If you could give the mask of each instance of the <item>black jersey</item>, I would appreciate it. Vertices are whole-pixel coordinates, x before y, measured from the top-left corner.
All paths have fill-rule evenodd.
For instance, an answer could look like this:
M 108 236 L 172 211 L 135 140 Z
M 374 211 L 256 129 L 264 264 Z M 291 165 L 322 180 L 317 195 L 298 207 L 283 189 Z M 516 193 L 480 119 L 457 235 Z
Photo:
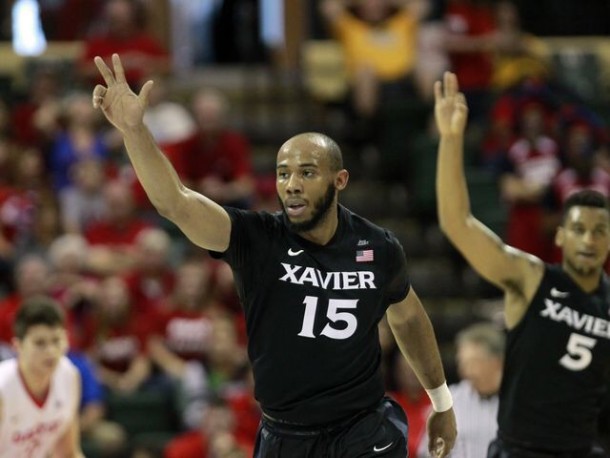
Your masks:
M 558 266 L 547 265 L 540 285 L 522 321 L 508 333 L 504 374 L 501 387 L 498 420 L 500 437 L 510 443 L 523 446 L 554 451 L 566 451 L 590 446 L 596 434 L 597 420 L 610 373 L 610 289 L 605 274 L 597 291 L 587 294 Z
M 226 252 L 211 254 L 225 259 L 233 269 L 238 294 L 246 317 L 249 356 L 255 377 L 255 395 L 266 415 L 285 421 L 309 424 L 322 424 L 346 417 L 356 412 L 376 405 L 384 394 L 384 385 L 380 370 L 381 351 L 377 327 L 388 306 L 405 299 L 410 287 L 406 273 L 406 262 L 401 245 L 391 233 L 339 206 L 337 231 L 327 245 L 320 246 L 303 239 L 289 229 L 282 213 L 274 214 L 227 209 L 232 221 L 230 244 Z

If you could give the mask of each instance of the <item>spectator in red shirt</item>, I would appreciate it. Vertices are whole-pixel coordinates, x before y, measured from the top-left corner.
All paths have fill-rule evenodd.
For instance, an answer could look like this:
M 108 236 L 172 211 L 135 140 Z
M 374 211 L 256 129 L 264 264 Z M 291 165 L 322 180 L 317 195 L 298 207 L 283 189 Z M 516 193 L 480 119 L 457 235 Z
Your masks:
M 18 101 L 14 106 L 11 113 L 11 130 L 16 143 L 22 146 L 39 148 L 44 149 L 48 144 L 59 126 L 58 121 L 60 110 L 61 79 L 58 70 L 50 66 L 41 66 L 34 73 L 28 87 L 25 100 Z
M 47 294 L 49 285 L 50 275 L 49 267 L 46 261 L 39 255 L 31 254 L 25 256 L 18 261 L 15 270 L 15 291 L 0 301 L 0 342 L 10 344 L 13 336 L 13 323 L 16 313 L 24 301 L 34 296 Z
M 411 368 L 404 357 L 398 352 L 394 360 L 394 376 L 397 386 L 397 390 L 392 392 L 392 395 L 405 411 L 409 420 L 409 425 L 408 456 L 417 456 L 417 452 L 420 442 L 426 431 L 426 424 L 428 416 L 430 412 L 431 404 L 425 390 L 422 386 Z
M 133 87 L 139 87 L 146 78 L 153 74 L 167 74 L 170 70 L 170 59 L 167 50 L 154 38 L 146 33 L 139 21 L 139 16 L 144 16 L 144 12 L 138 9 L 138 4 L 133 0 L 108 0 L 105 6 L 101 30 L 85 40 L 84 51 L 79 62 L 79 68 L 83 77 L 92 82 L 102 83 L 92 59 L 96 56 L 109 59 L 113 53 L 120 53 L 128 83 Z
M 183 424 L 189 429 L 194 429 L 199 425 L 205 410 L 205 399 L 208 394 L 207 372 L 204 367 L 212 343 L 214 316 L 218 308 L 211 301 L 209 286 L 210 276 L 209 268 L 199 259 L 187 259 L 178 268 L 175 288 L 164 311 L 160 312 L 158 324 L 155 334 L 151 337 L 149 346 L 151 359 L 182 393 L 181 397 L 190 401 L 180 408 Z
M 240 133 L 230 129 L 227 125 L 229 106 L 226 97 L 216 90 L 202 89 L 194 97 L 192 105 L 197 125 L 198 131 L 185 146 L 176 167 L 186 184 L 221 204 L 243 208 L 250 208 L 254 197 L 255 183 L 251 166 L 251 151 L 247 139 Z
M 228 387 L 223 393 L 223 397 L 226 398 L 234 414 L 236 420 L 235 431 L 235 436 L 240 444 L 249 444 L 254 447 L 256 436 L 260 422 L 262 412 L 259 404 L 254 397 L 254 380 L 251 366 L 249 365 L 243 367 L 244 374 L 242 378 L 242 383 L 238 383 Z
M 134 248 L 134 266 L 124 277 L 128 286 L 132 302 L 139 308 L 138 313 L 144 313 L 160 308 L 162 303 L 166 302 L 175 285 L 175 275 L 170 263 L 171 239 L 166 232 L 158 228 L 151 227 L 143 230 L 137 235 Z
M 85 345 L 87 352 L 95 362 L 101 383 L 111 391 L 123 393 L 130 393 L 140 388 L 149 378 L 151 366 L 147 351 L 147 342 L 150 332 L 152 317 L 145 319 L 134 312 L 134 305 L 130 303 L 127 286 L 121 278 L 116 276 L 111 276 L 101 282 L 93 319 L 88 324 L 87 341 Z
M 496 29 L 493 9 L 485 0 L 449 0 L 445 12 L 445 21 L 447 30 L 446 47 L 449 57 L 452 70 L 457 75 L 461 89 L 467 98 L 470 116 L 477 121 L 486 114 L 490 94 L 491 82 L 493 71 L 493 56 L 492 52 L 495 48 L 496 36 Z
M 211 402 L 210 406 L 201 423 L 199 430 L 186 433 L 174 439 L 165 447 L 164 458 L 245 458 L 252 455 L 253 450 L 250 444 L 241 444 L 234 434 L 235 426 L 235 417 L 225 400 L 218 398 Z
M 553 245 L 551 235 L 545 220 L 544 201 L 553 180 L 561 168 L 559 148 L 555 140 L 546 134 L 546 110 L 544 104 L 537 100 L 528 100 L 522 104 L 522 108 L 517 113 L 520 134 L 499 162 L 498 167 L 499 185 L 502 197 L 510 206 L 506 238 L 509 245 L 533 254 L 549 262 Z
M 124 273 L 133 266 L 136 240 L 141 231 L 151 226 L 148 222 L 138 217 L 135 211 L 132 190 L 129 185 L 117 179 L 107 183 L 104 188 L 105 213 L 103 219 L 89 225 L 84 234 L 91 247 L 88 267 L 95 273 L 102 274 Z

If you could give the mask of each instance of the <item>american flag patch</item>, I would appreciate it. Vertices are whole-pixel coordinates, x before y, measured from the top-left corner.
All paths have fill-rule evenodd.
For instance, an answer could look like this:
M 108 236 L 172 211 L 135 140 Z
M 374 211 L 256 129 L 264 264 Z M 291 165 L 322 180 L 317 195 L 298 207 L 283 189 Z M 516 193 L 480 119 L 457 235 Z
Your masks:
M 357 250 L 356 253 L 356 262 L 370 262 L 374 260 L 374 252 L 371 248 L 367 250 Z

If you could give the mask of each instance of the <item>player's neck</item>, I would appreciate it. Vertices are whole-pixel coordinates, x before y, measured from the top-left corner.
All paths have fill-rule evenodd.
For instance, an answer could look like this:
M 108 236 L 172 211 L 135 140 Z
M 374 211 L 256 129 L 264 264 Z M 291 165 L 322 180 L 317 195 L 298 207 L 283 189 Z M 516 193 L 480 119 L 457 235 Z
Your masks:
M 42 399 L 45 397 L 49 390 L 52 373 L 43 373 L 38 371 L 34 371 L 28 368 L 20 359 L 18 363 L 20 376 L 28 391 L 31 395 L 37 399 Z

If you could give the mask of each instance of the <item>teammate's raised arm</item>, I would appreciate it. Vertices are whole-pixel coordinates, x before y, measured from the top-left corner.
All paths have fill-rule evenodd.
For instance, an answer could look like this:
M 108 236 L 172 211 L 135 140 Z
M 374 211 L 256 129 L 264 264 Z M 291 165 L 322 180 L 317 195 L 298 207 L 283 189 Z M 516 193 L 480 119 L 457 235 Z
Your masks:
M 522 299 L 507 303 L 507 324 L 511 326 L 517 322 L 539 283 L 543 273 L 543 264 L 538 258 L 508 246 L 494 233 L 471 214 L 470 204 L 463 163 L 463 144 L 468 112 L 465 96 L 459 91 L 457 78 L 454 74 L 446 72 L 442 84 L 439 80 L 435 85 L 435 116 L 440 136 L 440 141 L 438 151 L 436 184 L 438 217 L 441 228 L 453 244 L 479 274 L 509 294 L 514 294 Z
M 176 224 L 192 242 L 203 248 L 222 252 L 228 247 L 230 234 L 231 223 L 228 215 L 224 209 L 210 199 L 188 188 L 182 184 L 174 168 L 157 146 L 143 121 L 144 112 L 153 83 L 149 80 L 136 95 L 127 84 L 119 56 L 115 53 L 112 57 L 113 70 L 102 59 L 96 56 L 95 62 L 106 84 L 96 86 L 93 92 L 93 104 L 95 108 L 100 108 L 108 120 L 112 124 L 121 132 L 130 161 L 149 198 L 159 213 Z

